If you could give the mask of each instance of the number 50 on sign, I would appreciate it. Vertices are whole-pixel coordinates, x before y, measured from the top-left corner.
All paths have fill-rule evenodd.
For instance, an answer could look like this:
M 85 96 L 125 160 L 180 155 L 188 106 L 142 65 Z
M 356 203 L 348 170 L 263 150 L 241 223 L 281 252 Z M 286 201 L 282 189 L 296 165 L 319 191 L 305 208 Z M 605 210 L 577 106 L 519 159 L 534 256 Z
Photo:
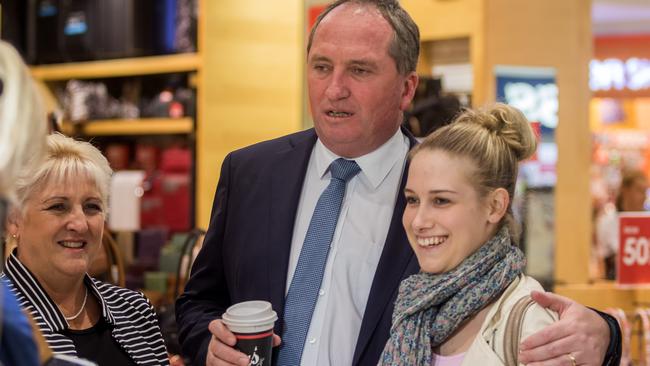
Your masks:
M 619 256 L 617 270 L 617 279 L 620 284 L 650 284 L 650 213 L 636 212 L 627 212 L 619 214 Z

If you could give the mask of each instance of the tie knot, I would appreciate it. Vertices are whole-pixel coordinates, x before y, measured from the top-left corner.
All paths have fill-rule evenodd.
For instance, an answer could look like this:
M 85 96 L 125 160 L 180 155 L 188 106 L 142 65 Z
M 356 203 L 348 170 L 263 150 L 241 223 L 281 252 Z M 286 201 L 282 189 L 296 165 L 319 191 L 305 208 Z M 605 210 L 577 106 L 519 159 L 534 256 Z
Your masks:
M 339 158 L 332 162 L 330 166 L 330 170 L 332 177 L 347 182 L 357 174 L 360 172 L 360 168 L 357 163 L 353 160 L 348 160 L 341 158 Z

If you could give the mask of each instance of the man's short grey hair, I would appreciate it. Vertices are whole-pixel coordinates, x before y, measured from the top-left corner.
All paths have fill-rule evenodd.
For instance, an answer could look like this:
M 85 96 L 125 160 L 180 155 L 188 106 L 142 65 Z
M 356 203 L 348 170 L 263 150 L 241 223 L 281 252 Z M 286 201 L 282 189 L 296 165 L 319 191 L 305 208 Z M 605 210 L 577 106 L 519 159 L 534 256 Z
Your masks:
M 397 0 L 337 0 L 326 8 L 317 18 L 314 25 L 311 30 L 308 41 L 307 50 L 308 55 L 311 48 L 313 38 L 317 28 L 324 17 L 337 7 L 346 3 L 352 3 L 373 6 L 378 9 L 386 21 L 390 24 L 394 31 L 394 36 L 389 46 L 388 54 L 395 60 L 398 72 L 404 76 L 416 70 L 420 45 L 420 36 L 418 27 L 408 13 L 402 8 Z
M 0 96 L 0 198 L 4 197 L 13 200 L 16 175 L 21 167 L 29 160 L 43 157 L 47 127 L 46 114 L 39 94 L 26 66 L 19 55 L 13 47 L 4 41 L 0 41 L 0 81 L 2 85 Z

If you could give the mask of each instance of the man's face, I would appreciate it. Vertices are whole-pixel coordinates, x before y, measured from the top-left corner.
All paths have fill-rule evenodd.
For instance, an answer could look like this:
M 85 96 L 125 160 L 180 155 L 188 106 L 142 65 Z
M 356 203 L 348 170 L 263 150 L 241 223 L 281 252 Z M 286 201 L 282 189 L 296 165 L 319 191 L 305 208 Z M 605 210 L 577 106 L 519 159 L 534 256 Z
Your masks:
M 314 35 L 311 48 L 308 55 L 307 76 L 310 102 L 315 128 L 320 139 L 328 149 L 341 156 L 352 158 L 372 152 L 388 140 L 396 131 L 402 121 L 402 114 L 411 101 L 418 80 L 416 74 L 402 75 L 398 73 L 395 61 L 388 54 L 389 45 L 394 36 L 393 29 L 375 7 L 346 3 L 332 10 L 320 23 Z

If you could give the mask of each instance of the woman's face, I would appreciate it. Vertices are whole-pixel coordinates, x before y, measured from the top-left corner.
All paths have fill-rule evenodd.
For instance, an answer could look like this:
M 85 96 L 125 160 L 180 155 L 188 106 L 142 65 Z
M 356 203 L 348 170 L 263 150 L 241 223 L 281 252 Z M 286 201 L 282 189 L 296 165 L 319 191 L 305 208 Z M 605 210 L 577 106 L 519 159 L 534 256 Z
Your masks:
M 19 259 L 40 279 L 54 275 L 57 279 L 61 276 L 74 277 L 81 276 L 88 271 L 90 265 L 100 249 L 105 215 L 105 206 L 98 189 L 93 180 L 83 176 L 74 176 L 67 179 L 66 184 L 53 184 L 47 181 L 40 189 L 36 189 L 25 202 L 23 209 L 10 220 L 9 232 L 17 236 Z
M 415 155 L 410 164 L 408 178 L 405 189 L 406 205 L 403 217 L 403 225 L 410 243 L 417 257 L 422 271 L 430 273 L 442 273 L 452 270 L 484 244 L 496 230 L 496 226 L 502 215 L 496 217 L 485 200 L 481 198 L 469 179 L 474 168 L 473 164 L 469 159 L 456 157 L 440 150 L 424 150 Z

